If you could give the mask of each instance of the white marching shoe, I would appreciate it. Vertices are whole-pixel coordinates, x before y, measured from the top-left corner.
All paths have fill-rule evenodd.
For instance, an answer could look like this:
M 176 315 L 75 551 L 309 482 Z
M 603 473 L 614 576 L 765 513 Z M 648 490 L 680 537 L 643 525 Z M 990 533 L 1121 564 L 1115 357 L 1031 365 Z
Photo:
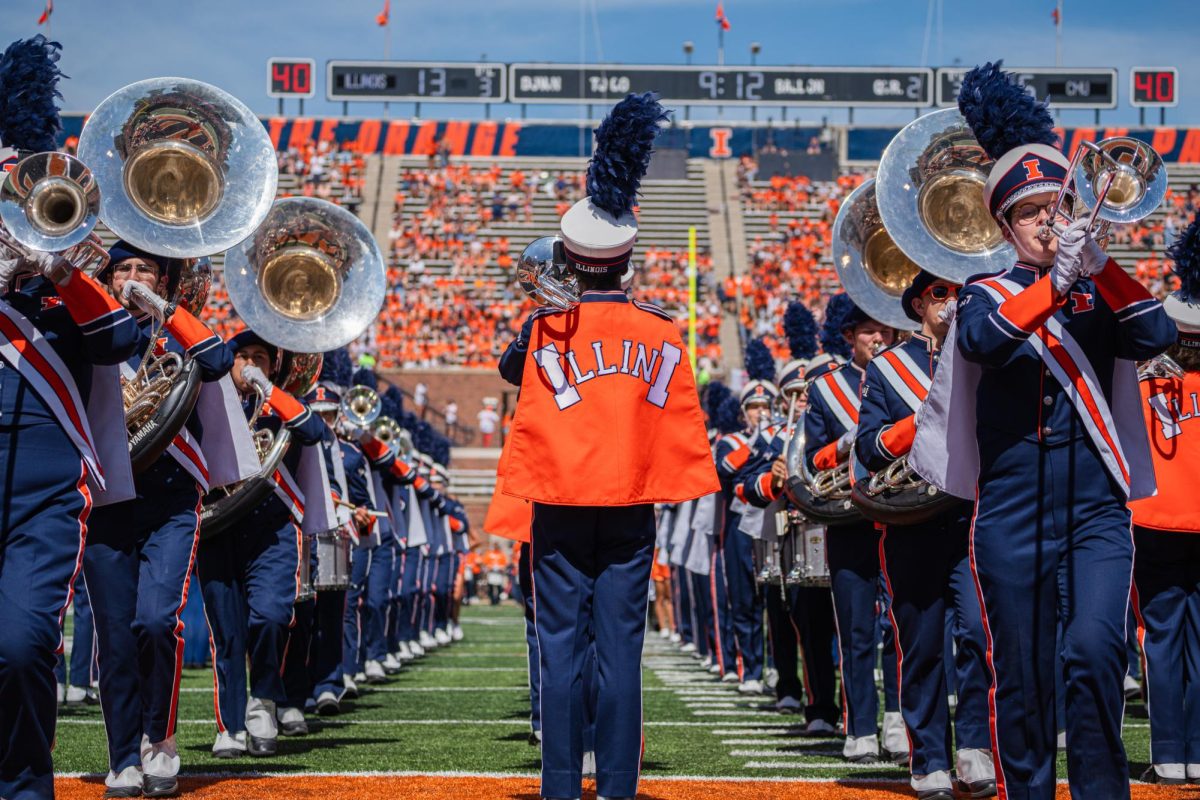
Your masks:
M 596 759 L 594 751 L 586 751 L 583 756 L 582 765 L 582 773 L 583 777 L 594 777 L 596 773 Z
M 862 737 L 846 736 L 843 748 L 843 757 L 852 763 L 876 763 L 879 759 L 879 744 L 876 734 Z
M 885 756 L 895 764 L 907 764 L 909 755 L 909 741 L 901 712 L 885 712 L 883 716 L 883 740 L 882 745 Z
M 142 797 L 143 775 L 141 768 L 135 764 L 123 769 L 119 774 L 110 770 L 105 779 L 105 785 L 108 790 L 104 793 L 105 798 L 132 797 Z
M 388 653 L 382 663 L 383 668 L 386 674 L 391 675 L 399 673 L 402 668 L 402 663 L 394 654 Z
M 683 653 L 694 653 L 697 649 L 694 643 L 690 642 L 687 642 L 680 647 L 680 651 Z
M 407 642 L 401 642 L 396 653 L 394 654 L 396 659 L 402 663 L 405 663 L 414 660 L 415 656 L 412 652 Z
M 974 748 L 965 748 L 958 751 L 956 757 L 956 776 L 960 792 L 968 797 L 980 798 L 996 796 L 996 782 L 994 764 L 990 750 Z
M 387 676 L 384 667 L 379 661 L 371 660 L 367 660 L 364 664 L 364 672 L 367 683 L 376 684 L 386 682 Z
M 452 640 L 450 636 L 445 629 L 439 628 L 434 631 L 434 638 L 439 646 L 442 646 L 450 644 Z
M 421 647 L 426 651 L 434 649 L 438 646 L 438 642 L 427 631 L 423 630 L 419 633 L 418 640 Z
M 251 697 L 247 701 L 246 714 L 246 726 L 249 737 L 248 742 L 248 753 L 253 756 L 265 756 L 274 755 L 277 749 L 278 727 L 276 716 L 276 705 L 273 701 Z
M 287 736 L 299 736 L 308 734 L 308 727 L 302 710 L 294 707 L 279 707 L 276 716 L 280 732 Z
M 950 773 L 946 771 L 938 771 L 925 775 L 912 775 L 910 785 L 917 792 L 918 800 L 954 800 L 954 793 Z
M 452 623 L 450 627 L 450 634 L 452 641 L 457 642 L 462 641 L 465 636 L 461 627 L 458 623 Z
M 417 641 L 416 640 L 408 642 L 409 650 L 414 658 L 418 658 L 425 655 L 425 648 Z
M 764 688 L 762 681 L 756 680 L 748 680 L 738 685 L 738 692 L 742 694 L 753 695 L 759 695 L 763 694 Z
M 730 671 L 724 674 L 721 678 L 721 682 L 726 683 L 740 683 L 740 679 L 737 673 L 738 672 Z
M 359 696 L 359 691 L 356 683 L 350 674 L 343 674 L 343 688 L 344 686 L 343 696 L 352 699 L 357 699 Z
M 247 733 L 243 730 L 235 735 L 223 730 L 217 734 L 212 750 L 213 756 L 217 758 L 237 758 L 247 754 Z

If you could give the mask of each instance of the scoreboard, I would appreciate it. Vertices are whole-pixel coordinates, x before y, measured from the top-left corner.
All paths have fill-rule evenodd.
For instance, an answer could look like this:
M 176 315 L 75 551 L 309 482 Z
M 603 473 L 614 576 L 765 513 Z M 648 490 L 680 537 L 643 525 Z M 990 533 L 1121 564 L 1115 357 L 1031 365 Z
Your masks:
M 928 68 L 871 67 L 757 67 L 727 66 L 599 65 L 518 63 L 509 65 L 510 103 L 603 103 L 617 101 L 630 92 L 657 91 L 665 102 L 692 105 L 707 105 L 905 107 L 928 107 L 932 104 L 933 70 Z
M 1130 104 L 1135 107 L 1175 107 L 1178 103 L 1178 73 L 1175 67 L 1134 67 L 1130 73 Z
M 1109 68 L 1089 69 L 1059 68 L 1011 68 L 1006 65 L 1005 70 L 1016 74 L 1020 82 L 1039 99 L 1049 99 L 1051 107 L 1077 109 L 1111 109 L 1117 107 L 1117 70 Z M 937 73 L 937 106 L 955 106 L 962 80 L 968 70 L 964 68 L 938 68 Z
M 408 101 L 412 102 L 501 103 L 506 101 L 505 65 L 500 63 L 359 61 L 332 60 L 327 62 L 326 95 L 330 101 Z
M 315 94 L 315 60 L 307 58 L 276 58 L 268 59 L 268 82 L 267 95 L 272 98 L 312 98 Z

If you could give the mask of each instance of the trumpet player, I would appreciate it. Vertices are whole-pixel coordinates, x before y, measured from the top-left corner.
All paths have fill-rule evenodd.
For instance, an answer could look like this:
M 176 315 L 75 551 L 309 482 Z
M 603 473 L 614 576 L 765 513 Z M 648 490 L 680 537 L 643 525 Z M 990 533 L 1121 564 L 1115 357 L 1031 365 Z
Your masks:
M 911 784 L 920 800 L 954 800 L 953 768 L 961 790 L 975 798 L 995 795 L 995 784 L 987 722 L 986 644 L 975 589 L 968 562 L 969 505 L 961 503 L 931 520 L 914 526 L 881 525 L 880 560 L 891 598 L 890 613 L 896 639 L 899 697 L 911 747 Z M 958 286 L 921 270 L 902 294 L 903 313 L 922 327 L 911 337 L 887 350 L 868 363 L 862 390 L 859 426 L 855 444 L 857 459 L 871 471 L 881 470 L 908 453 L 915 435 L 915 416 L 928 391 L 955 308 Z M 957 700 L 952 731 L 958 754 L 951 762 L 949 709 L 944 650 L 947 611 L 952 619 Z
M 842 677 L 844 739 L 844 757 L 852 763 L 871 763 L 879 760 L 881 753 L 877 724 L 878 699 L 874 678 L 879 630 L 877 606 L 887 603 L 880 586 L 879 535 L 871 522 L 864 520 L 828 527 L 827 548 Z M 819 471 L 834 469 L 848 460 L 860 419 L 860 390 L 868 363 L 878 351 L 893 344 L 896 331 L 870 317 L 851 301 L 840 318 L 830 319 L 831 311 L 827 309 L 826 326 L 838 331 L 851 348 L 851 361 L 824 373 L 810 384 L 807 410 L 805 416 L 806 454 L 810 468 Z M 889 672 L 895 677 L 894 646 L 888 633 L 884 642 L 885 705 L 882 755 L 892 761 L 906 760 L 909 749 L 893 688 L 886 684 Z
M 984 187 L 984 203 L 1017 254 L 1017 263 L 1005 273 L 969 280 L 959 294 L 953 345 L 945 349 L 909 460 L 921 475 L 958 497 L 976 498 L 969 554 L 982 608 L 991 683 L 991 741 L 1000 798 L 1050 800 L 1056 792 L 1055 670 L 1065 676 L 1067 765 L 1072 798 L 1129 798 L 1128 765 L 1121 737 L 1126 626 L 1134 554 L 1127 501 L 1154 493 L 1154 480 L 1131 360 L 1153 358 L 1176 340 L 1176 330 L 1159 302 L 1102 251 L 1085 218 L 1069 224 L 1054 217 L 1057 197 L 1068 180 L 1069 163 L 1058 149 L 1051 116 L 1012 76 L 991 63 L 966 74 L 958 104 L 976 137 L 996 161 Z M 1061 655 L 1056 643 L 1057 627 L 1062 626 Z
M 136 498 L 94 510 L 83 560 L 95 622 L 99 661 L 105 666 L 100 674 L 100 696 L 109 750 L 108 797 L 174 795 L 180 762 L 174 738 L 183 647 L 181 619 L 199 535 L 199 505 L 210 486 L 208 460 L 202 444 L 203 430 L 198 411 L 194 409 L 170 447 L 148 468 L 135 477 Z M 154 255 L 121 240 L 109 249 L 109 264 L 96 275 L 137 321 L 140 334 L 139 348 L 122 370 L 133 380 L 147 353 L 156 358 L 172 352 L 195 362 L 203 382 L 216 382 L 229 373 L 234 359 L 221 340 L 189 311 L 165 299 L 173 294 L 183 266 L 176 260 Z
M 225 532 L 200 543 L 197 555 L 197 569 L 212 637 L 217 734 L 212 751 L 217 758 L 235 758 L 242 755 L 267 756 L 276 753 L 278 732 L 276 705 L 288 702 L 282 678 L 283 661 L 299 585 L 300 523 L 304 506 L 294 478 L 303 447 L 321 443 L 325 424 L 299 400 L 274 383 L 281 364 L 280 350 L 247 328 L 225 344 L 234 359 L 231 374 L 248 420 L 261 405 L 255 428 L 275 432 L 285 427 L 291 431 L 292 443 L 271 480 L 274 491 Z M 249 698 L 245 678 L 249 659 Z
M 1142 780 L 1171 785 L 1200 781 L 1200 678 L 1193 668 L 1200 656 L 1200 643 L 1193 634 L 1200 629 L 1200 594 L 1196 578 L 1200 567 L 1200 515 L 1194 493 L 1194 480 L 1200 468 L 1200 368 L 1200 221 L 1193 221 L 1169 251 L 1182 286 L 1163 303 L 1177 330 L 1176 340 L 1165 355 L 1175 363 L 1160 361 L 1166 369 L 1148 371 L 1139 383 L 1159 494 L 1130 503 L 1134 526 L 1134 609 L 1139 621 L 1150 726 L 1152 764 Z
M 56 703 L 55 658 L 62 649 L 61 624 L 78 570 L 97 489 L 115 489 L 122 472 L 129 473 L 127 443 L 103 435 L 120 410 L 115 377 L 93 367 L 119 365 L 136 352 L 139 331 L 131 315 L 97 283 L 58 254 L 0 248 L 0 507 L 4 508 L 0 529 L 0 667 L 0 797 L 51 798 L 54 793 L 51 749 L 55 735 Z M 58 47 L 39 36 L 11 45 L 0 58 L 0 84 L 24 87 L 24 91 L 10 92 L 0 119 L 0 149 L 35 152 L 56 149 L 53 132 L 60 128 L 53 99 L 56 95 Z M 28 86 L 30 74 L 52 76 L 46 86 Z M 115 400 L 102 418 L 96 402 L 107 396 Z M 105 442 L 120 446 L 107 451 Z

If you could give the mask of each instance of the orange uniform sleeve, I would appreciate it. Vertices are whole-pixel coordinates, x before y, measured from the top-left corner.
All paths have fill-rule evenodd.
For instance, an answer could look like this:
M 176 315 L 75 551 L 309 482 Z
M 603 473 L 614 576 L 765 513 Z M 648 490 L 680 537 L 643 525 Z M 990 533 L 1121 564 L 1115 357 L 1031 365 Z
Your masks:
M 897 458 L 909 452 L 914 442 L 916 430 L 915 425 L 915 415 L 909 415 L 880 433 L 880 442 L 887 452 Z
M 997 312 L 1011 324 L 1022 331 L 1032 334 L 1065 303 L 1066 298 L 1055 296 L 1049 273 L 1019 293 L 1001 303 Z
M 1094 277 L 1098 290 L 1107 304 L 1117 313 L 1137 303 L 1155 299 L 1144 286 L 1132 277 L 1114 260 L 1110 258 L 1103 270 Z
M 834 468 L 838 465 L 837 440 L 823 447 L 814 455 L 814 466 L 819 470 L 825 470 Z
M 71 271 L 70 276 L 64 284 L 56 285 L 57 292 L 62 299 L 71 317 L 77 325 L 83 326 L 122 308 L 118 302 L 96 281 L 78 269 Z
M 300 417 L 307 411 L 306 407 L 287 392 L 278 387 L 274 387 L 267 398 L 265 405 L 285 422 L 290 422 Z
M 214 337 L 214 333 L 206 325 L 185 309 L 177 308 L 164 325 L 185 349 L 190 349 L 203 342 Z

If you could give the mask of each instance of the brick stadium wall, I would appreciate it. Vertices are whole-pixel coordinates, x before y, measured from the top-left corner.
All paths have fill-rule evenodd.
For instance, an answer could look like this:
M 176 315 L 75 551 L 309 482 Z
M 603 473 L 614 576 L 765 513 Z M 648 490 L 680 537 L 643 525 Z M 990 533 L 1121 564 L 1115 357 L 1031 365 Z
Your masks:
M 443 411 L 447 402 L 453 398 L 458 404 L 460 423 L 474 430 L 478 424 L 477 414 L 482 408 L 482 399 L 489 396 L 498 398 L 501 402 L 501 414 L 505 408 L 505 397 L 507 393 L 509 408 L 515 400 L 516 389 L 501 378 L 496 371 L 489 369 L 412 369 L 382 374 L 386 380 L 398 386 L 411 395 L 418 383 L 424 382 L 428 388 L 428 402 L 430 410 Z M 431 415 L 426 418 L 436 427 L 440 427 L 441 419 L 436 415 Z M 479 446 L 480 442 L 477 435 L 474 441 L 465 442 L 465 446 Z M 455 466 L 472 467 L 476 465 L 463 463 Z

